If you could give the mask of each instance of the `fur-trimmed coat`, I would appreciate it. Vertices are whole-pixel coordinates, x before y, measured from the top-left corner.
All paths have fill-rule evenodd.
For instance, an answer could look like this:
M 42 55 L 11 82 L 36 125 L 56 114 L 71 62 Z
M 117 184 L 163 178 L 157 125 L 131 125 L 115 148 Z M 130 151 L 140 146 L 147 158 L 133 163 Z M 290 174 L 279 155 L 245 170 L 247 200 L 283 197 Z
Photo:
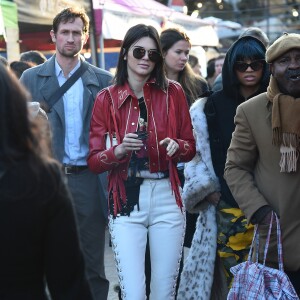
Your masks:
M 199 214 L 197 221 L 196 228 L 189 254 L 186 260 L 185 260 L 180 282 L 177 299 L 180 300 L 209 300 L 211 297 L 211 292 L 214 276 L 214 271 L 216 255 L 217 239 L 216 208 L 206 201 L 206 196 L 213 192 L 220 191 L 220 187 L 219 182 L 212 165 L 208 132 L 206 118 L 204 112 L 204 108 L 207 98 L 201 98 L 194 103 L 190 109 L 191 118 L 194 129 L 194 134 L 196 141 L 196 154 L 192 161 L 186 163 L 184 173 L 185 177 L 185 181 L 182 198 L 188 211 Z

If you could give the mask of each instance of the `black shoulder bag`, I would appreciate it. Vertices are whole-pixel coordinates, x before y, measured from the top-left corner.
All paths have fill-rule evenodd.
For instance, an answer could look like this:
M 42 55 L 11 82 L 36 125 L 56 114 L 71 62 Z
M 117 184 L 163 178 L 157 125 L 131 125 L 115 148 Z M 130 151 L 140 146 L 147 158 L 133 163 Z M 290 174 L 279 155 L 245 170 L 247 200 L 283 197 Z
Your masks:
M 75 72 L 71 77 L 69 77 L 67 81 L 58 89 L 54 92 L 48 100 L 41 103 L 41 106 L 47 113 L 51 111 L 51 109 L 54 105 L 64 94 L 81 76 L 88 68 L 89 64 L 84 61 L 82 61 L 81 65 Z

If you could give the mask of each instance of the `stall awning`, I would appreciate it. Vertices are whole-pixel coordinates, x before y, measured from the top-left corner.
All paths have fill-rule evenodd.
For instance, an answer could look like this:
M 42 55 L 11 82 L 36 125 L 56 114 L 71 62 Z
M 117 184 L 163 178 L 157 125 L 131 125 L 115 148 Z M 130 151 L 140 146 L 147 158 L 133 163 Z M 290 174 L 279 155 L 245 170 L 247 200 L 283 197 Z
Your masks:
M 0 0 L 0 35 L 3 36 L 6 40 L 6 32 L 5 28 L 10 28 L 17 29 L 18 27 L 17 4 L 13 3 L 14 2 Z
M 210 46 L 217 46 L 219 42 L 217 35 L 210 23 L 204 21 L 200 19 L 192 17 L 176 11 L 156 1 L 152 0 L 93 0 L 93 4 L 95 15 L 96 28 L 98 33 L 102 33 L 105 39 L 115 39 L 122 40 L 125 34 L 130 27 L 139 23 L 142 23 L 154 26 L 159 31 L 164 28 L 175 27 L 180 27 L 187 33 L 190 38 L 193 45 Z
M 2 9 L 0 9 L 0 36 L 3 36 L 5 39 L 5 33 L 4 22 L 2 13 Z
M 30 0 L 32 1 L 24 0 L 14 0 L 18 7 L 19 22 L 46 25 L 51 25 L 54 18 L 58 12 L 65 8 L 69 6 L 76 6 L 83 7 L 87 9 L 88 2 L 84 0 L 70 0 L 52 1 Z

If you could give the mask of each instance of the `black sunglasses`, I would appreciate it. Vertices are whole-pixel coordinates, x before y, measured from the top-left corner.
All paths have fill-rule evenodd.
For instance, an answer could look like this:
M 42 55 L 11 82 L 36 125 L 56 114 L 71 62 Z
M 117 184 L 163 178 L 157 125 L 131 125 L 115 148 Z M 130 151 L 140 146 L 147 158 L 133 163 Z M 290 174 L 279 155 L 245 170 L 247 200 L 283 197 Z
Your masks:
M 156 63 L 161 60 L 161 56 L 159 52 L 155 50 L 147 50 L 145 48 L 141 47 L 137 47 L 133 49 L 133 57 L 137 59 L 140 59 L 144 57 L 147 51 L 148 53 L 149 60 L 155 63 Z
M 249 64 L 244 62 L 235 62 L 234 66 L 235 70 L 239 71 L 240 72 L 246 72 L 249 66 L 253 71 L 258 71 L 262 69 L 265 63 L 265 61 L 263 60 L 255 60 Z

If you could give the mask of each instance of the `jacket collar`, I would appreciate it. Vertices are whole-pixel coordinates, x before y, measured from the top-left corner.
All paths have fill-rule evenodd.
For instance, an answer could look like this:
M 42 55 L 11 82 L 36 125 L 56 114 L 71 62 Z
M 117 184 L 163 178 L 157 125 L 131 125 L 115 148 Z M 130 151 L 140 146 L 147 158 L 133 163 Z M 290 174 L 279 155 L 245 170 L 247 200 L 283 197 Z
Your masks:
M 42 65 L 41 66 L 38 72 L 38 75 L 44 77 L 49 77 L 56 76 L 55 69 L 55 63 L 56 55 L 54 54 L 51 58 Z M 98 86 L 99 83 L 98 82 L 97 77 L 94 72 L 91 68 L 87 68 L 89 69 L 81 76 L 83 82 L 87 85 L 93 85 Z M 85 60 L 83 56 L 79 56 L 82 64 Z
M 136 98 L 135 94 L 134 93 L 130 87 L 128 82 L 127 80 L 123 86 L 116 86 L 118 85 L 113 86 L 113 93 L 116 95 L 115 93 L 117 93 L 118 101 L 118 109 L 125 103 L 128 98 Z M 151 85 L 152 87 L 156 82 L 156 80 L 152 78 L 153 79 L 149 79 L 145 84 L 143 88 L 143 91 L 144 89 Z
M 40 66 L 40 68 L 37 74 L 42 77 L 47 77 L 47 84 L 45 84 L 41 87 L 40 91 L 46 102 L 50 98 L 54 90 L 59 88 L 59 84 L 56 76 L 55 69 L 55 54 L 50 59 Z M 93 96 L 89 88 L 86 88 L 90 85 L 93 85 L 97 87 L 99 86 L 98 79 L 93 69 L 90 67 L 82 74 L 81 78 L 84 85 L 83 104 L 83 117 L 86 118 L 90 105 L 92 105 L 92 100 Z M 53 108 L 56 110 L 62 120 L 64 120 L 64 110 L 63 101 L 58 101 Z M 84 58 L 80 56 L 81 62 L 84 62 Z

